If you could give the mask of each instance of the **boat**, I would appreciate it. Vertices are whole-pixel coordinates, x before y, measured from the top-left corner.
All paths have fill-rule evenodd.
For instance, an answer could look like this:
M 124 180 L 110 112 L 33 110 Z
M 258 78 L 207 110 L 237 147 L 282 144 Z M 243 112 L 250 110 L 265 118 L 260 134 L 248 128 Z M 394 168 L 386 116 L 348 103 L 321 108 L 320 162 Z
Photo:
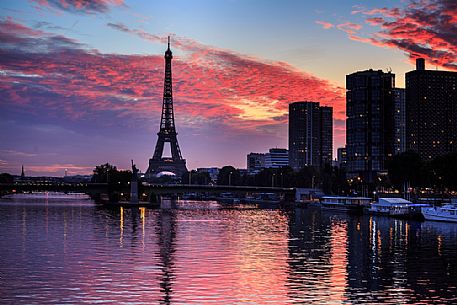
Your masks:
M 453 203 L 449 204 L 447 204 L 440 207 L 439 206 L 431 207 L 425 207 L 421 209 L 422 214 L 425 219 L 428 220 L 440 221 L 453 222 L 457 222 L 457 204 Z
M 407 217 L 411 216 L 411 208 L 412 202 L 409 201 L 402 198 L 379 198 L 377 202 L 372 203 L 368 209 L 369 214 L 373 214 L 384 215 L 394 217 Z
M 331 210 L 349 212 L 354 212 L 361 213 L 365 207 L 371 203 L 372 199 L 365 197 L 354 197 L 332 196 L 323 196 L 320 201 L 320 205 L 322 209 L 327 210 Z

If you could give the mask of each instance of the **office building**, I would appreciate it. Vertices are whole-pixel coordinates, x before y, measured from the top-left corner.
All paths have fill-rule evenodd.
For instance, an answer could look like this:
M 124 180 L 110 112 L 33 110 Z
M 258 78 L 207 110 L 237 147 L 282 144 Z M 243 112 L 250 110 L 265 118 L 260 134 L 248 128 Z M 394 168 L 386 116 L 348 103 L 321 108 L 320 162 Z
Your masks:
M 289 165 L 289 156 L 288 151 L 287 149 L 279 148 L 271 148 L 268 153 L 265 154 L 265 168 L 281 168 Z
M 333 138 L 333 111 L 331 107 L 322 107 L 316 102 L 294 102 L 289 105 L 289 163 L 292 168 L 297 171 L 306 166 L 313 166 L 320 167 L 332 162 Z
M 420 154 L 422 159 L 428 161 L 433 159 L 438 156 L 453 152 L 457 152 L 457 72 L 429 70 L 425 69 L 425 60 L 420 58 L 416 60 L 416 70 L 407 72 L 405 77 L 406 83 L 406 143 L 407 149 L 413 150 Z

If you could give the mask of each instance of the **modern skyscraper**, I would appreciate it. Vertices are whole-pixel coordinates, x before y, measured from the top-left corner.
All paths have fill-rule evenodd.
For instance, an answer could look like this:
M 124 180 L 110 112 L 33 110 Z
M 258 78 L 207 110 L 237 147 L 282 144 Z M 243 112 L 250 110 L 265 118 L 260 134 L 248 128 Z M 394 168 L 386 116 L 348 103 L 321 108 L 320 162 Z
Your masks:
M 416 151 L 420 155 L 423 160 L 431 160 L 438 156 L 448 153 L 457 152 L 457 72 L 428 70 L 425 69 L 425 60 L 420 58 L 416 60 L 416 70 L 411 71 L 406 73 L 406 136 L 407 148 Z
M 385 73 L 380 70 L 376 71 L 370 70 L 356 72 L 346 76 L 346 111 L 347 115 L 346 126 L 346 143 L 348 164 L 347 169 L 347 173 L 349 177 L 359 176 L 367 182 L 372 182 L 380 172 L 385 170 L 385 160 L 394 155 L 394 95 L 393 90 L 395 86 L 395 75 L 389 72 Z
M 306 166 L 315 166 L 319 167 L 332 162 L 333 136 L 333 132 L 332 107 L 320 107 L 319 103 L 315 102 L 294 102 L 289 105 L 289 165 L 295 170 L 299 170 Z
M 258 173 L 261 169 L 265 168 L 265 154 L 263 153 L 255 153 L 251 152 L 251 153 L 247 155 L 247 168 L 248 174 L 254 174 Z
M 406 124 L 405 89 L 400 88 L 396 88 L 393 90 L 394 94 L 394 154 L 398 154 L 406 151 Z
M 289 156 L 288 151 L 287 149 L 279 148 L 271 148 L 268 153 L 265 154 L 265 168 L 281 168 L 289 165 Z
M 164 87 L 162 111 L 160 129 L 158 133 L 158 137 L 153 157 L 149 161 L 149 166 L 145 174 L 146 178 L 151 178 L 158 173 L 165 171 L 171 172 L 180 178 L 183 173 L 187 172 L 186 164 L 186 160 L 182 158 L 177 139 L 177 133 L 175 127 L 172 88 L 172 75 L 171 62 L 173 57 L 170 48 L 170 37 L 168 37 L 168 47 L 165 53 L 165 70 Z M 164 143 L 169 143 L 171 150 L 171 157 L 163 157 Z
M 326 164 L 331 164 L 332 160 L 333 152 L 333 108 L 329 107 L 321 106 L 320 109 L 320 125 L 321 123 L 320 132 L 320 140 L 321 166 L 324 166 Z

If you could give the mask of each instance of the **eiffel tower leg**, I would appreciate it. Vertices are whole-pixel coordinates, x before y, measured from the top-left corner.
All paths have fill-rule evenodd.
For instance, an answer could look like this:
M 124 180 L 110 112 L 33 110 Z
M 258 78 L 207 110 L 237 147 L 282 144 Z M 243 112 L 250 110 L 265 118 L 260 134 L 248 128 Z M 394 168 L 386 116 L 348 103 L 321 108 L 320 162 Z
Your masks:
M 182 159 L 179 147 L 178 145 L 176 136 L 172 138 L 170 142 L 171 150 L 171 152 L 173 160 L 178 160 Z
M 159 136 L 156 145 L 153 158 L 157 160 L 162 158 L 164 147 L 164 143 L 165 141 L 162 135 L 159 134 Z

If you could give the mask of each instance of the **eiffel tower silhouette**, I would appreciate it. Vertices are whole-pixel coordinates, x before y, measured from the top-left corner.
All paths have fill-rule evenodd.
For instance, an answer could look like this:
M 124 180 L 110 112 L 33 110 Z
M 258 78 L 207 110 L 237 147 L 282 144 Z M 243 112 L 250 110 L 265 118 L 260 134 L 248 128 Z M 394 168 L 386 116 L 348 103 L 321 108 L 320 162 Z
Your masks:
M 146 172 L 146 178 L 151 178 L 161 172 L 171 172 L 180 178 L 183 174 L 187 172 L 186 164 L 186 160 L 182 158 L 181 153 L 177 139 L 177 133 L 175 127 L 173 106 L 172 85 L 172 79 L 171 62 L 173 57 L 170 48 L 170 37 L 168 37 L 168 48 L 165 53 L 165 72 L 164 87 L 162 111 L 161 118 L 160 129 L 158 133 L 158 137 L 153 157 L 149 161 L 149 166 Z M 171 151 L 171 157 L 163 157 L 164 143 L 170 143 Z

